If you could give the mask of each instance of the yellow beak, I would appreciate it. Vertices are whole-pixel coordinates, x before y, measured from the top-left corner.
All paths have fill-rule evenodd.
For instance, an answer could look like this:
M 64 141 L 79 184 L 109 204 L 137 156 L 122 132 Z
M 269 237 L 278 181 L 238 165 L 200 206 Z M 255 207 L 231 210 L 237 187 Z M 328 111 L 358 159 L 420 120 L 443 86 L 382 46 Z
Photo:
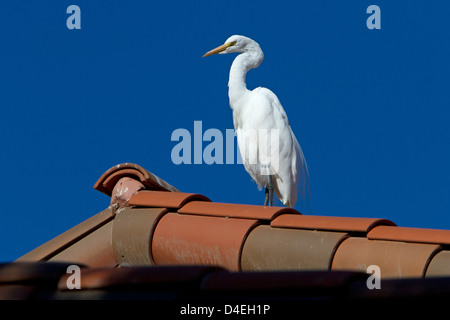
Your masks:
M 213 55 L 221 52 L 227 49 L 227 48 L 236 44 L 236 42 L 228 42 L 230 43 L 226 43 L 204 54 L 202 57 L 205 57 Z

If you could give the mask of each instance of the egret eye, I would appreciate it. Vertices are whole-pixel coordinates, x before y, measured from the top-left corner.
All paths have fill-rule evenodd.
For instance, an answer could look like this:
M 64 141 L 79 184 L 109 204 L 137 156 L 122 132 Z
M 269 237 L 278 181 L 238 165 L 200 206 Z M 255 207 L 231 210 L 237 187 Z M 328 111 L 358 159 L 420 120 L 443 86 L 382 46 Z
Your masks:
M 236 41 L 232 41 L 230 44 L 230 46 L 232 46 L 236 45 L 237 42 Z

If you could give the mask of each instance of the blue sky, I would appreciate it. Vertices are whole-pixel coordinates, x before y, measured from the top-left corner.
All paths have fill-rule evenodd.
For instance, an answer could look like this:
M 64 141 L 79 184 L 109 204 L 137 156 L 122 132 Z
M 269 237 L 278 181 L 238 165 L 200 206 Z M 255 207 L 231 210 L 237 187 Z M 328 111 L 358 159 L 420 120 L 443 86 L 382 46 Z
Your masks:
M 114 165 L 125 162 L 137 163 L 183 191 L 204 194 L 214 201 L 262 205 L 264 198 L 241 165 L 174 165 L 171 160 L 171 150 L 177 143 L 170 140 L 173 130 L 184 128 L 193 133 L 194 121 L 202 121 L 203 131 L 214 127 L 224 133 L 233 126 L 227 92 L 228 72 L 235 55 L 200 57 L 207 51 L 221 44 L 232 34 L 244 34 L 260 43 L 266 58 L 258 69 L 251 70 L 247 77 L 247 88 L 268 87 L 277 94 L 286 111 L 309 165 L 312 197 L 312 214 L 337 216 L 389 218 L 400 226 L 450 229 L 450 108 L 450 28 L 448 21 L 449 1 L 216 1 L 48 1 L 11 1 L 3 3 L 0 10 L 1 50 L 1 90 L 0 163 L 3 170 L 1 186 L 0 262 L 13 260 L 107 207 L 110 198 L 91 188 L 102 173 Z M 73 3 L 81 8 L 81 31 L 66 28 L 67 7 Z M 381 30 L 368 30 L 366 8 L 372 4 L 381 7 Z

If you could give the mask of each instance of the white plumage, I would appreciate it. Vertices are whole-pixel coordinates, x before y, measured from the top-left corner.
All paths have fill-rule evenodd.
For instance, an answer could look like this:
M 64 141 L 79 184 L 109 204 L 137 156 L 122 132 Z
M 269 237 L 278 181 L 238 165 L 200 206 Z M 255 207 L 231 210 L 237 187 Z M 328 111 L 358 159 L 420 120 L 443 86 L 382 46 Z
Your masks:
M 259 87 L 251 91 L 247 89 L 245 82 L 246 74 L 250 69 L 258 67 L 264 59 L 264 55 L 258 43 L 251 39 L 243 36 L 235 35 L 227 39 L 225 44 L 208 52 L 203 56 L 208 56 L 218 53 L 223 54 L 237 52 L 242 53 L 235 58 L 230 69 L 229 85 L 229 93 L 230 105 L 233 112 L 233 121 L 236 132 L 239 149 L 246 170 L 257 184 L 259 188 L 266 187 L 266 198 L 265 205 L 272 205 L 272 189 L 283 204 L 289 207 L 293 207 L 297 200 L 298 194 L 303 200 L 309 194 L 309 177 L 306 162 L 301 148 L 291 128 L 286 114 L 278 98 L 273 92 L 266 88 Z

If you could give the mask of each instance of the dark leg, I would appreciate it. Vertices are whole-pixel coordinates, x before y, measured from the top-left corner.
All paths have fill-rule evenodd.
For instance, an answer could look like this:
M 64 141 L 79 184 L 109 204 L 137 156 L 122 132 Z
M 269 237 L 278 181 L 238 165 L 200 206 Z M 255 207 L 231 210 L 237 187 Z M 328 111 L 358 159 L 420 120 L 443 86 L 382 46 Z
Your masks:
M 264 206 L 270 205 L 268 206 L 273 206 L 273 186 L 272 177 L 273 176 L 269 175 L 269 183 L 266 187 L 265 192 L 265 199 Z
M 269 206 L 273 206 L 273 189 L 274 189 L 272 180 L 272 176 L 270 174 L 269 179 Z

